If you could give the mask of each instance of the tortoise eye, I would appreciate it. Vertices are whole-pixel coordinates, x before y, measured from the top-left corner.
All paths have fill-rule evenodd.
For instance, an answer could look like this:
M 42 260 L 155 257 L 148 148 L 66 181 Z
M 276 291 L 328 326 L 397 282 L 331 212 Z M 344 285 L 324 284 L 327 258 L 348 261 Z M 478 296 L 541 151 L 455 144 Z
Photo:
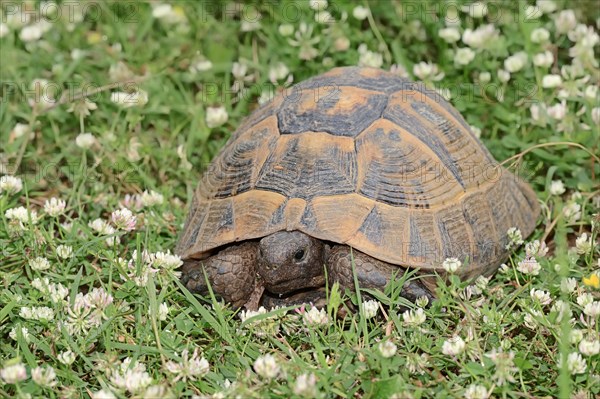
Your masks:
M 304 249 L 300 249 L 294 254 L 294 258 L 296 261 L 300 261 L 303 260 L 306 254 L 306 252 Z

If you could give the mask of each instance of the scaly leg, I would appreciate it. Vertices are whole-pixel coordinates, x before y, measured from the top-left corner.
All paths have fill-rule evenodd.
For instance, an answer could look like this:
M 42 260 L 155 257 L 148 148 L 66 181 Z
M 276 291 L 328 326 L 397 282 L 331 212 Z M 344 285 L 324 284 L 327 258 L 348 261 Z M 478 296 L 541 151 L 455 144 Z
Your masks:
M 208 289 L 204 274 L 205 270 L 214 293 L 236 308 L 246 305 L 249 308 L 256 308 L 263 289 L 256 281 L 256 266 L 258 259 L 258 244 L 249 242 L 227 247 L 209 258 L 201 260 L 192 259 L 185 261 L 182 271 L 182 282 L 190 292 L 207 295 Z
M 356 250 L 351 250 L 350 246 L 336 245 L 330 249 L 327 259 L 328 280 L 330 285 L 337 281 L 342 288 L 348 288 L 353 290 L 354 284 L 352 269 L 352 259 L 354 260 L 354 264 L 358 281 L 361 288 L 377 289 L 383 291 L 385 287 L 393 277 L 394 273 L 402 272 L 403 269 L 396 265 L 390 264 L 376 259 Z M 424 284 L 418 280 L 406 281 L 401 291 L 401 295 L 410 301 L 415 302 L 417 298 L 424 296 L 428 297 L 429 301 L 433 301 L 434 297 Z

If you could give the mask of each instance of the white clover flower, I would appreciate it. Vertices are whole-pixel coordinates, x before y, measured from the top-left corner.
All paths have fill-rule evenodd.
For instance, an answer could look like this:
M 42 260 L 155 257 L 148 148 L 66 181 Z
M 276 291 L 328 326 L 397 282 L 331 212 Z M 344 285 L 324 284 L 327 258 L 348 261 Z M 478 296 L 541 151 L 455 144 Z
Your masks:
M 545 126 L 547 122 L 547 109 L 545 104 L 541 103 L 539 104 L 532 104 L 530 107 L 531 118 L 534 123 L 541 126 Z
M 384 341 L 378 344 L 378 348 L 381 355 L 385 358 L 389 358 L 395 355 L 396 351 L 397 351 L 397 347 L 394 343 L 389 340 Z
M 113 228 L 105 221 L 99 218 L 98 218 L 88 224 L 90 228 L 98 233 L 103 235 L 107 235 L 114 234 L 115 232 L 114 228 Z
M 480 25 L 476 30 L 467 29 L 463 32 L 462 39 L 463 42 L 470 47 L 476 49 L 482 49 L 488 46 L 499 37 L 499 32 L 493 24 Z
M 29 133 L 30 133 L 31 129 L 29 125 L 28 124 L 16 123 L 12 131 L 12 133 L 16 139 L 24 136 Z M 0 178 L 0 192 L 2 191 L 1 186 L 2 178 Z
M 170 4 L 162 3 L 154 5 L 153 9 L 152 16 L 157 19 L 166 24 L 170 25 L 181 24 L 185 24 L 187 21 L 184 10 L 180 7 L 174 7 Z
M 511 267 L 504 263 L 502 263 L 499 267 L 499 271 L 502 273 L 507 273 L 511 271 Z
M 298 376 L 295 382 L 293 390 L 294 394 L 303 397 L 308 398 L 312 398 L 316 397 L 316 376 L 312 373 L 305 373 Z
M 56 374 L 53 367 L 49 366 L 44 368 L 42 367 L 37 367 L 31 370 L 31 376 L 34 382 L 39 385 L 43 387 L 52 387 L 57 385 Z
M 166 320 L 169 313 L 169 308 L 166 302 L 164 302 L 160 304 L 158 310 L 158 315 L 157 315 L 159 320 L 164 321 Z
M 594 298 L 590 293 L 583 293 L 579 295 L 578 295 L 576 299 L 576 302 L 582 307 L 584 307 L 589 304 L 593 302 Z
M 153 381 L 150 375 L 145 370 L 141 371 L 133 369 L 129 369 L 121 372 L 116 372 L 112 374 L 110 379 L 113 385 L 120 389 L 128 391 L 132 393 L 140 392 L 150 385 Z
M 591 112 L 592 119 L 596 125 L 600 125 L 600 107 L 596 107 L 592 109 Z
M 376 316 L 379 309 L 379 302 L 376 300 L 370 300 L 366 301 L 363 301 L 362 306 L 364 318 L 368 319 L 372 318 Z
M 30 338 L 29 331 L 26 327 L 19 327 L 13 326 L 10 331 L 9 333 L 9 337 L 15 341 L 17 341 L 18 337 L 17 328 L 20 328 L 21 332 L 21 334 L 26 342 L 29 342 Z
M 25 319 L 44 321 L 51 321 L 54 317 L 54 312 L 51 308 L 43 306 L 38 307 L 23 307 L 20 309 L 19 316 Z
M 569 340 L 572 344 L 576 345 L 577 344 L 582 340 L 584 335 L 582 330 L 581 329 L 573 328 L 570 333 Z
M 0 38 L 2 38 L 6 36 L 10 33 L 10 29 L 7 24 L 0 22 Z
M 525 326 L 532 330 L 536 329 L 538 325 L 538 323 L 537 319 L 539 318 L 543 318 L 543 314 L 539 311 L 533 309 L 529 309 L 525 314 L 524 318 L 524 322 Z
M 0 369 L 0 377 L 5 383 L 10 384 L 14 384 L 23 381 L 27 379 L 27 373 L 24 364 L 20 363 L 10 365 L 6 366 Z
M 586 304 L 583 309 L 583 313 L 590 317 L 594 318 L 600 315 L 600 301 L 593 301 L 593 302 Z
M 42 279 L 36 277 L 32 280 L 31 285 L 34 288 L 43 293 L 47 293 L 48 292 L 48 288 L 50 283 L 48 278 L 46 276 Z
M 21 207 L 7 209 L 5 213 L 5 217 L 10 220 L 15 220 L 25 224 L 29 223 L 30 219 L 32 224 L 37 224 L 38 220 L 37 212 L 33 210 L 29 211 L 25 208 L 21 206 Z
M 442 264 L 444 270 L 448 272 L 449 273 L 454 273 L 461 267 L 462 263 L 456 258 L 446 258 Z
M 410 326 L 418 326 L 422 324 L 426 321 L 426 314 L 422 308 L 417 308 L 416 310 L 412 310 L 412 309 L 405 311 L 402 315 L 405 325 Z
M 109 390 L 103 389 L 101 390 L 91 394 L 91 399 L 117 399 L 115 395 Z
M 547 74 L 549 75 L 545 75 L 542 79 L 542 86 L 545 88 L 555 88 L 563 84 L 562 79 L 560 75 L 552 74 Z
M 539 53 L 533 56 L 533 63 L 534 65 L 539 67 L 548 68 L 553 64 L 554 60 L 554 55 L 549 51 L 544 51 L 543 53 Z
M 55 250 L 56 254 L 59 258 L 65 259 L 70 258 L 73 252 L 73 248 L 71 246 L 65 245 L 58 245 Z
M 581 207 L 578 203 L 574 202 L 569 202 L 571 203 L 566 204 L 563 209 L 562 211 L 564 216 L 568 222 L 574 222 L 580 219 L 581 217 Z
M 497 73 L 498 79 L 501 81 L 499 82 L 505 83 L 509 81 L 511 77 L 510 72 L 507 71 L 503 69 L 499 69 Z
M 561 281 L 560 288 L 563 293 L 572 293 L 576 290 L 577 282 L 575 278 L 563 278 Z
M 246 18 L 242 19 L 242 23 L 240 26 L 240 32 L 252 32 L 256 30 L 259 30 L 262 26 L 260 23 L 262 16 L 256 8 L 252 7 L 249 9 L 252 11 L 244 13 L 247 15 L 250 14 L 250 17 L 247 16 Z
M 534 256 L 538 256 L 542 257 L 546 256 L 548 252 L 548 248 L 545 242 L 540 242 L 539 240 L 535 240 L 527 243 L 525 247 L 526 252 L 526 256 L 530 257 Z
M 98 106 L 94 102 L 86 98 L 79 100 L 75 101 L 67 110 L 67 112 L 72 112 L 79 117 L 85 117 L 91 115 L 90 111 L 96 110 Z
M 593 250 L 594 246 L 592 240 L 592 236 L 589 236 L 589 240 L 588 238 L 588 234 L 586 233 L 582 233 L 576 240 L 576 252 L 581 255 L 584 255 L 589 253 Z
M 454 56 L 454 60 L 455 64 L 460 65 L 468 65 L 475 57 L 475 52 L 469 48 L 459 48 L 456 52 Z
M 570 353 L 567 359 L 567 367 L 569 371 L 572 375 L 582 374 L 586 371 L 587 367 L 585 360 L 582 357 L 580 353 L 574 352 Z
M 557 317 L 556 322 L 559 323 L 565 318 L 570 319 L 572 318 L 572 312 L 569 303 L 566 302 L 561 300 L 558 300 L 552 305 L 551 312 L 557 313 Z
M 69 290 L 64 286 L 60 283 L 50 283 L 52 284 L 48 284 L 47 288 L 50 299 L 53 303 L 58 303 L 62 302 L 65 297 L 69 294 Z
M 239 62 L 233 62 L 231 72 L 234 77 L 236 81 L 242 81 L 249 80 L 249 77 L 246 76 L 248 71 L 248 65 L 246 60 L 242 59 L 241 58 Z
M 597 339 L 582 339 L 579 343 L 579 347 L 578 345 L 579 350 L 583 355 L 588 356 L 592 356 L 597 355 L 600 351 L 600 341 Z
M 66 207 L 66 202 L 58 198 L 53 197 L 45 201 L 44 206 L 45 211 L 49 216 L 54 217 L 61 215 L 64 211 Z
M 326 0 L 309 0 L 309 4 L 310 8 L 316 11 L 321 11 L 328 7 L 328 1 Z
M 108 294 L 104 288 L 100 287 L 95 287 L 84 296 L 84 301 L 87 306 L 94 307 L 100 309 L 104 309 L 114 301 L 113 295 Z
M 543 14 L 542 10 L 537 6 L 532 5 L 528 5 L 524 10 L 524 14 L 525 20 L 532 20 L 539 19 Z
M 213 68 L 213 63 L 209 60 L 205 59 L 204 57 L 198 56 L 192 60 L 188 69 L 190 72 L 194 74 L 204 72 L 209 70 Z
M 588 85 L 585 90 L 584 93 L 585 96 L 590 100 L 595 100 L 598 94 L 598 86 L 594 85 Z
M 31 42 L 38 41 L 42 37 L 44 33 L 43 26 L 40 24 L 33 24 L 24 27 L 19 34 L 19 38 L 24 42 Z
M 136 217 L 128 208 L 124 208 L 112 212 L 111 219 L 116 228 L 122 230 L 127 231 L 131 231 L 135 229 L 137 221 Z
M 444 78 L 445 74 L 439 71 L 439 67 L 435 64 L 430 62 L 419 62 L 413 66 L 413 74 L 420 79 L 425 81 L 426 80 L 438 81 Z
M 219 106 L 217 107 L 208 107 L 206 111 L 206 123 L 207 127 L 211 128 L 215 128 L 221 126 L 227 122 L 228 118 L 228 114 L 224 106 Z
M 76 137 L 75 142 L 77 146 L 83 149 L 88 149 L 92 147 L 96 142 L 96 138 L 90 133 L 81 133 Z
M 0 194 L 5 193 L 12 195 L 17 193 L 21 191 L 23 186 L 21 179 L 14 176 L 7 175 L 0 177 Z
M 489 277 L 481 276 L 479 276 L 475 281 L 475 286 L 481 290 L 485 290 L 488 286 L 490 279 Z
M 328 316 L 324 309 L 318 309 L 314 306 L 308 311 L 304 311 L 303 316 L 303 321 L 306 326 L 313 326 L 326 325 L 329 321 Z
M 369 17 L 370 11 L 367 7 L 365 7 L 360 5 L 355 7 L 354 8 L 352 12 L 353 17 L 358 20 L 364 20 Z
M 421 296 L 417 298 L 415 302 L 416 306 L 422 308 L 426 307 L 429 302 L 429 298 L 426 296 Z
M 463 352 L 466 345 L 464 340 L 459 336 L 454 336 L 446 340 L 445 340 L 442 346 L 442 354 L 449 356 L 455 356 Z
M 483 18 L 488 12 L 487 5 L 480 1 L 478 1 L 461 7 L 462 11 L 466 13 L 470 16 L 474 18 Z
M 260 306 L 260 307 L 257 311 L 247 310 L 242 310 L 239 314 L 241 321 L 244 322 L 248 319 L 255 316 L 268 313 L 267 312 L 267 310 L 263 307 L 265 306 Z
M 439 37 L 441 38 L 448 43 L 454 43 L 461 39 L 461 35 L 458 29 L 453 27 L 448 27 L 446 28 L 440 29 L 438 33 Z
M 470 384 L 467 388 L 464 394 L 465 399 L 488 399 L 489 397 L 488 391 L 487 388 L 481 385 L 474 384 Z
M 512 375 L 520 369 L 514 366 L 514 352 L 504 352 L 502 348 L 494 348 L 490 353 L 486 353 L 485 356 L 491 359 L 495 367 L 495 372 L 492 378 L 498 386 L 502 386 L 507 382 L 515 382 L 514 375 Z
M 320 37 L 312 37 L 314 28 L 312 25 L 308 25 L 304 21 L 300 23 L 299 28 L 294 34 L 294 39 L 289 38 L 288 42 L 292 47 L 300 47 L 298 57 L 303 60 L 311 60 L 315 58 L 318 54 L 318 52 L 314 45 L 320 42 Z
M 137 106 L 142 106 L 148 103 L 148 95 L 146 91 L 140 89 L 132 93 L 122 92 L 112 92 L 111 95 L 110 101 L 123 108 L 131 108 Z
M 537 276 L 541 270 L 541 266 L 533 256 L 527 256 L 522 261 L 518 262 L 516 269 L 520 272 L 526 275 L 530 275 Z
M 566 101 L 562 100 L 563 101 L 547 108 L 547 114 L 552 118 L 557 120 L 561 120 L 565 118 L 566 115 L 568 110 L 567 108 Z
M 152 385 L 146 389 L 141 397 L 150 399 L 167 398 L 174 398 L 172 391 L 166 385 L 162 384 Z M 215 394 L 215 399 L 219 395 Z M 193 395 L 192 398 L 196 398 Z
M 183 262 L 180 256 L 172 254 L 168 251 L 166 252 L 157 252 L 150 255 L 150 260 L 153 266 L 157 268 L 170 269 L 175 269 L 181 266 Z
M 473 125 L 469 125 L 470 128 L 474 135 L 478 138 L 482 137 L 481 136 L 481 128 L 478 127 Z
M 486 83 L 490 82 L 491 78 L 491 73 L 487 71 L 484 71 L 479 74 L 478 78 L 481 83 Z
M 359 58 L 358 66 L 364 67 L 368 67 L 379 68 L 383 65 L 383 58 L 382 54 L 368 50 L 361 52 Z
M 573 10 L 569 9 L 560 11 L 556 16 L 554 20 L 557 33 L 564 34 L 575 28 L 577 26 L 577 22 L 575 14 Z
M 542 43 L 547 41 L 550 37 L 550 33 L 547 29 L 543 28 L 537 28 L 532 31 L 532 32 L 530 36 L 531 41 L 534 43 Z
M 276 84 L 279 80 L 282 80 L 287 78 L 290 72 L 289 68 L 283 63 L 282 62 L 278 62 L 273 66 L 270 67 L 268 73 L 269 79 L 272 83 Z
M 198 351 L 197 347 L 190 358 L 188 349 L 183 350 L 181 356 L 182 360 L 178 363 L 173 361 L 169 361 L 165 364 L 166 370 L 175 375 L 174 382 L 181 380 L 184 381 L 194 381 L 208 373 L 209 369 L 209 363 L 204 357 L 200 357 Z
M 268 354 L 263 356 L 258 357 L 254 363 L 253 367 L 256 373 L 263 378 L 268 379 L 274 379 L 279 375 L 280 371 L 280 367 L 275 359 L 272 355 Z
M 504 63 L 504 67 L 508 72 L 513 73 L 520 71 L 525 65 L 528 59 L 527 53 L 522 51 L 515 54 L 505 59 Z
M 426 370 L 429 365 L 428 358 L 429 358 L 427 354 L 423 353 L 419 355 L 415 353 L 410 353 L 406 358 L 406 367 L 411 374 L 416 374 L 421 375 L 425 374 L 427 370 Z
M 536 0 L 536 4 L 544 14 L 549 14 L 553 12 L 557 9 L 557 6 L 554 0 Z
M 339 52 L 343 52 L 349 49 L 351 43 L 349 39 L 345 36 L 339 36 L 334 42 L 334 49 Z
M 553 180 L 551 183 L 549 190 L 549 194 L 557 196 L 564 194 L 566 190 L 565 189 L 564 183 L 560 180 Z
M 316 22 L 320 24 L 326 24 L 331 23 L 336 21 L 329 11 L 326 10 L 316 11 L 314 18 Z
M 32 270 L 41 271 L 49 269 L 51 267 L 50 263 L 48 259 L 44 257 L 36 257 L 38 258 L 30 259 L 28 263 Z
M 551 304 L 552 300 L 548 291 L 532 288 L 530 291 L 530 297 L 531 297 L 533 301 L 540 303 L 542 305 L 546 305 Z
M 290 36 L 293 34 L 294 34 L 294 26 L 291 24 L 283 24 L 279 26 L 278 31 L 280 35 L 285 37 Z
M 57 359 L 59 362 L 67 366 L 73 364 L 76 359 L 77 355 L 70 350 L 66 350 L 58 354 Z

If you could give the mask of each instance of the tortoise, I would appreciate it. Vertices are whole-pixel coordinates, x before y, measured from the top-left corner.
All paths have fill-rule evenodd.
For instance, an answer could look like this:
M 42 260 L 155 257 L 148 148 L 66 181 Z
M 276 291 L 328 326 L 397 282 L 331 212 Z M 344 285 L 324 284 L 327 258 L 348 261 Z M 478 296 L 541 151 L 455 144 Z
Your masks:
M 203 175 L 195 193 L 175 252 L 183 258 L 182 281 L 190 291 L 202 294 L 208 293 L 207 277 L 214 292 L 234 307 L 254 308 L 268 299 L 294 297 L 295 302 L 314 297 L 314 290 L 337 281 L 341 287 L 354 288 L 353 266 L 361 288 L 382 289 L 402 271 L 417 269 L 419 275 L 443 274 L 442 263 L 446 258 L 456 258 L 464 263 L 457 273 L 462 278 L 491 275 L 508 256 L 506 231 L 513 226 L 519 228 L 525 238 L 534 230 L 540 210 L 535 193 L 526 183 L 499 165 L 455 108 L 423 85 L 379 69 L 354 67 L 340 67 L 300 83 L 254 111 L 234 133 Z M 413 301 L 420 296 L 433 297 L 434 279 L 425 276 L 405 283 L 401 295 Z

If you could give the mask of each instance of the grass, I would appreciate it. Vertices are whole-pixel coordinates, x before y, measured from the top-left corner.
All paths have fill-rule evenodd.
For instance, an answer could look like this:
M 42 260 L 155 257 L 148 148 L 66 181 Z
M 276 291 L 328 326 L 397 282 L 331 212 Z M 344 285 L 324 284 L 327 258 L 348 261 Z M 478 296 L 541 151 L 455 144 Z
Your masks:
M 589 3 L 560 1 L 541 3 L 544 14 L 532 20 L 533 2 L 486 2 L 487 16 L 479 17 L 439 2 L 369 2 L 358 8 L 346 2 L 330 2 L 319 12 L 303 1 L 255 6 L 211 3 L 173 2 L 170 8 L 159 4 L 104 2 L 64 3 L 61 9 L 46 3 L 26 3 L 31 21 L 18 2 L 3 2 L 0 30 L 0 175 L 15 176 L 18 181 L 3 177 L 0 195 L 0 396 L 5 397 L 330 397 L 401 398 L 452 397 L 561 397 L 590 398 L 600 395 L 598 226 L 600 157 L 597 36 L 599 14 Z M 536 231 L 527 239 L 530 263 L 524 263 L 526 247 L 515 245 L 509 263 L 490 280 L 440 282 L 435 303 L 411 305 L 411 311 L 398 307 L 398 283 L 341 320 L 332 316 L 349 300 L 358 306 L 366 297 L 332 287 L 327 309 L 280 309 L 272 312 L 236 313 L 213 298 L 194 297 L 178 282 L 178 259 L 167 253 L 174 246 L 200 173 L 243 119 L 271 93 L 337 66 L 360 64 L 393 69 L 443 92 L 478 132 L 491 153 L 533 185 L 543 209 Z M 444 40 L 445 13 L 462 36 L 455 44 Z M 548 51 L 553 55 L 546 67 L 538 55 Z M 560 83 L 550 84 L 549 74 L 561 75 Z M 457 48 L 471 48 L 474 54 L 458 54 Z M 550 252 L 533 248 L 544 241 Z M 489 24 L 488 39 L 479 27 Z

